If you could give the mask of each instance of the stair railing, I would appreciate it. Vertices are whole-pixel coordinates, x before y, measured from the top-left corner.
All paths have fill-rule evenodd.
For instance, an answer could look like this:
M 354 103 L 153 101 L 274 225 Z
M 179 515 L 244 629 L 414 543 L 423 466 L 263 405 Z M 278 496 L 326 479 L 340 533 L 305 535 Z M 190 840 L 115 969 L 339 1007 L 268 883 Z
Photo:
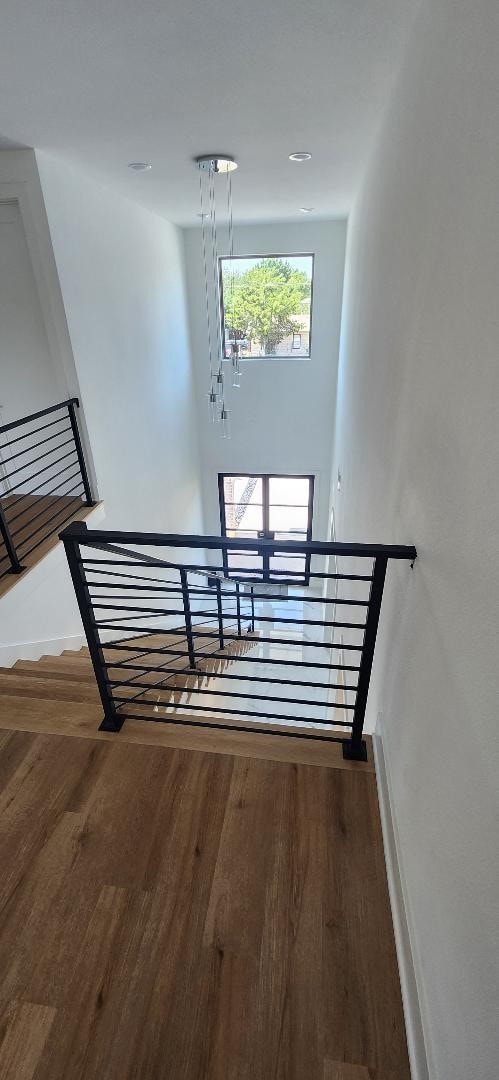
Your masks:
M 0 426 L 0 455 L 2 467 L 0 474 L 0 578 L 7 573 L 20 574 L 25 568 L 24 561 L 52 535 L 57 533 L 78 511 L 82 504 L 93 506 L 94 502 L 77 420 L 78 398 L 72 398 Z
M 364 723 L 387 565 L 392 559 L 414 562 L 417 552 L 412 546 L 304 542 L 88 530 L 84 522 L 74 522 L 61 533 L 104 710 L 102 729 L 118 732 L 127 718 L 228 731 L 249 731 L 341 742 L 345 758 L 366 760 Z M 338 586 L 333 599 L 328 593 L 328 584 L 333 577 Z M 180 702 L 178 687 L 189 687 Z M 333 553 L 336 557 L 334 573 L 329 570 Z M 302 572 L 307 560 L 307 586 Z M 237 568 L 227 569 L 233 559 Z

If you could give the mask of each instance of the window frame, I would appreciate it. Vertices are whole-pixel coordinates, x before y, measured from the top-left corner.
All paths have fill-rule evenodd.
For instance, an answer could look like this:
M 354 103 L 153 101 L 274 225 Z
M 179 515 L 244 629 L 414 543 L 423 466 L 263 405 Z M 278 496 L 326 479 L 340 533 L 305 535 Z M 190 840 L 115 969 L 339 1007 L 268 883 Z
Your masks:
M 311 258 L 312 262 L 310 302 L 309 347 L 307 355 L 297 355 L 296 351 L 285 354 L 267 354 L 259 356 L 239 357 L 241 363 L 252 362 L 266 360 L 280 361 L 285 360 L 312 360 L 313 303 L 314 299 L 315 262 L 315 252 L 282 252 L 277 253 L 244 254 L 220 256 L 218 257 L 219 312 L 222 362 L 231 363 L 231 357 L 225 357 L 225 325 L 223 291 L 223 263 L 231 260 L 270 259 Z
M 224 482 L 226 478 L 243 476 L 248 479 L 257 479 L 262 481 L 262 501 L 263 533 L 269 533 L 269 512 L 271 505 L 269 497 L 269 479 L 294 479 L 307 480 L 309 484 L 309 491 L 307 509 L 307 525 L 305 542 L 311 541 L 312 537 L 315 483 L 315 474 L 291 474 L 259 473 L 253 472 L 246 474 L 239 471 L 218 472 L 219 507 L 221 536 L 227 537 L 225 486 Z M 273 572 L 269 565 L 270 555 L 262 555 L 262 571 L 254 571 L 259 575 L 254 581 L 265 583 L 304 586 L 308 586 L 310 582 L 310 570 L 311 556 L 307 552 L 304 556 L 304 571 L 302 575 L 287 579 L 284 575 L 279 574 L 273 577 Z M 237 577 L 237 570 L 230 569 L 228 562 L 227 549 L 222 549 L 222 556 L 225 578 Z M 252 542 L 248 539 L 248 549 Z M 249 576 L 246 580 L 250 581 Z

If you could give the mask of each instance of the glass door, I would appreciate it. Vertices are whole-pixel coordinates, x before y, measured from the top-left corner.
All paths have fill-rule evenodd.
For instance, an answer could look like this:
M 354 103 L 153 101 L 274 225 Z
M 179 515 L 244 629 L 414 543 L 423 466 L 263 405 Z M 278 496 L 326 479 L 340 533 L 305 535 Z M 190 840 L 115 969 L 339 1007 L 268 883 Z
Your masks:
M 244 539 L 266 539 L 306 541 L 312 538 L 314 477 L 270 474 L 219 474 L 220 519 L 222 535 Z M 282 553 L 261 555 L 255 550 L 225 553 L 224 566 L 227 575 L 233 574 L 282 583 L 308 584 L 310 569 L 310 557 L 304 554 Z

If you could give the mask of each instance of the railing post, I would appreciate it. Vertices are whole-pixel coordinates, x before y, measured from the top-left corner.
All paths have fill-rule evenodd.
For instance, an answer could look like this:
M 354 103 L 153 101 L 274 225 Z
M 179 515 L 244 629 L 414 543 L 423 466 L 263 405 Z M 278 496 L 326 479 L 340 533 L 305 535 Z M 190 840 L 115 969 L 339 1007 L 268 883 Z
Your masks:
M 68 401 L 68 411 L 71 426 L 83 484 L 86 504 L 90 506 L 96 505 L 93 498 L 87 470 L 76 414 L 75 405 L 75 401 Z
M 251 632 L 255 632 L 255 615 L 254 594 L 254 590 L 253 586 L 250 587 L 251 607 Z
M 189 594 L 187 571 L 183 568 L 180 568 L 180 574 L 186 632 L 188 649 L 189 663 L 192 669 L 196 668 L 196 659 L 194 645 L 192 622 Z
M 367 749 L 366 744 L 362 737 L 365 714 L 381 606 L 387 565 L 387 555 L 378 555 L 375 559 L 369 601 L 359 672 L 351 738 L 343 742 L 343 756 L 348 759 L 367 761 Z
M 216 587 L 217 595 L 218 624 L 219 630 L 219 641 L 220 649 L 224 649 L 224 639 L 223 618 L 223 614 L 221 590 L 221 583 L 218 578 Z
M 10 573 L 20 573 L 25 569 L 19 561 L 12 536 L 5 516 L 0 496 L 0 533 L 4 542 L 8 557 L 11 563 Z
M 241 615 L 240 590 L 239 582 L 236 582 L 236 604 L 237 618 L 238 636 L 240 637 L 242 636 Z
M 104 718 L 98 730 L 116 732 L 120 730 L 125 719 L 117 714 L 108 678 L 106 665 L 93 611 L 93 606 L 84 571 L 78 539 L 81 535 L 81 530 L 88 530 L 85 522 L 75 521 L 60 534 L 64 544 L 70 572 L 85 633 L 104 712 Z

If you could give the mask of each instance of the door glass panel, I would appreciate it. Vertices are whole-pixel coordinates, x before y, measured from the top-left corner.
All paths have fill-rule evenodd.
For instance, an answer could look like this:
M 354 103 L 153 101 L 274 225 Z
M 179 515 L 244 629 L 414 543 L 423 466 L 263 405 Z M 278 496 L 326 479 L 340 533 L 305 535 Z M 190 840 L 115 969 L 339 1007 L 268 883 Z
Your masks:
M 310 481 L 308 477 L 277 477 L 271 476 L 269 479 L 269 501 L 270 505 L 298 506 L 308 506 L 310 486 Z
M 239 503 L 244 495 L 244 501 L 262 504 L 262 477 L 242 475 L 240 476 L 224 476 L 224 493 L 225 501 L 231 503 Z
M 263 527 L 262 482 L 261 478 L 248 476 L 226 477 L 224 479 L 224 493 L 226 528 L 228 537 L 256 535 Z
M 269 507 L 269 527 L 271 531 L 287 533 L 306 534 L 302 537 L 298 537 L 305 539 L 307 530 L 308 520 L 308 506 L 290 506 L 272 505 L 272 502 Z M 283 536 L 280 538 L 289 538 Z M 292 539 L 292 535 L 288 537 Z
M 227 554 L 227 567 L 229 571 L 242 578 L 246 577 L 261 579 L 263 576 L 263 565 L 261 557 L 255 552 L 229 552 Z
M 296 541 L 298 545 L 311 538 L 311 524 L 310 503 L 313 481 L 311 477 L 223 475 L 220 492 L 223 503 L 221 509 L 227 537 L 251 541 L 258 538 L 280 541 Z M 304 553 L 285 552 L 274 555 L 249 551 L 245 552 L 227 552 L 226 563 L 227 572 L 233 575 L 250 576 L 277 581 L 289 580 L 299 582 L 307 579 L 309 560 Z

